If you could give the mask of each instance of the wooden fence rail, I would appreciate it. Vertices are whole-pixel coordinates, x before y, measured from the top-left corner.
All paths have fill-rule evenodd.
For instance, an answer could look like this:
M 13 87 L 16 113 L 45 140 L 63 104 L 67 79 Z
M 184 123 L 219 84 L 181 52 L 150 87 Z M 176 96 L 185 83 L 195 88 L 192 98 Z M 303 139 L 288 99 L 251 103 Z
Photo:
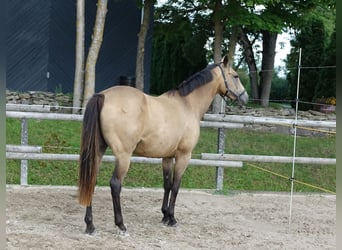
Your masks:
M 241 128 L 244 126 L 240 124 L 264 124 L 287 125 L 293 125 L 295 120 L 291 119 L 274 118 L 266 117 L 243 116 L 237 115 L 231 115 L 209 114 L 205 114 L 201 122 L 201 126 L 206 127 L 212 127 L 211 124 L 216 128 L 220 127 L 223 128 L 226 126 L 231 128 L 232 127 Z M 61 120 L 82 121 L 84 115 L 70 114 L 48 113 L 24 112 L 10 111 L 6 111 L 6 117 L 12 118 L 27 119 L 40 119 L 57 120 Z M 297 120 L 297 126 L 315 127 L 336 128 L 336 121 L 327 121 L 305 120 Z
M 203 118 L 203 120 L 209 121 L 222 122 L 236 123 L 251 124 L 264 124 L 285 125 L 294 125 L 294 119 L 275 118 L 269 117 L 242 116 L 238 115 L 231 115 L 211 114 L 205 114 Z M 336 121 L 328 121 L 308 120 L 297 120 L 297 126 L 310 127 L 315 127 L 332 128 L 336 128 Z
M 267 162 L 288 163 L 292 163 L 294 159 L 295 163 L 303 164 L 315 164 L 332 165 L 336 164 L 336 159 L 334 158 L 328 158 L 306 157 L 295 157 L 293 160 L 293 157 L 285 156 L 276 156 L 256 155 L 252 155 L 230 154 L 218 154 L 206 153 L 202 153 L 201 155 L 201 159 L 207 160 L 234 161 L 238 161 L 261 162 Z
M 83 117 L 83 115 L 75 114 L 70 114 L 48 113 L 44 113 L 28 112 L 6 111 L 6 117 L 10 118 L 27 119 L 36 119 L 55 120 L 59 120 L 78 121 L 82 121 Z M 209 121 L 201 121 L 200 123 L 201 127 L 222 128 L 242 128 L 244 124 L 232 123 L 225 122 Z
M 17 104 L 13 104 L 7 103 L 6 106 L 6 111 L 17 111 L 34 112 L 41 112 L 39 113 L 47 112 L 51 112 L 50 106 L 48 105 L 29 105 Z
M 56 161 L 54 160 L 65 161 L 79 161 L 79 154 L 64 154 L 42 153 L 38 153 L 16 152 L 6 152 L 6 159 L 14 159 L 37 160 L 49 160 Z M 242 167 L 242 161 L 213 160 L 195 159 L 190 159 L 190 165 L 199 166 L 209 166 L 232 167 Z M 159 158 L 136 157 L 131 157 L 131 162 L 134 163 L 157 164 L 161 164 L 163 159 Z M 115 162 L 115 156 L 109 155 L 103 155 L 103 162 Z
M 37 146 L 21 145 L 13 145 L 10 144 L 6 145 L 6 152 L 21 152 L 28 153 L 26 152 L 36 153 L 40 153 L 42 152 L 42 148 L 41 146 Z

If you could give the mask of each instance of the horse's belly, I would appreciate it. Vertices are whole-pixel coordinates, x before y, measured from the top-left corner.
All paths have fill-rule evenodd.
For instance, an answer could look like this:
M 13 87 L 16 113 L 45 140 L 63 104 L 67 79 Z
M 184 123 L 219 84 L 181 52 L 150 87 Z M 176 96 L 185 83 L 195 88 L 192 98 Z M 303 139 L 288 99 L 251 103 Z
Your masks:
M 175 154 L 177 148 L 177 144 L 175 143 L 167 143 L 161 140 L 152 140 L 154 141 L 147 140 L 143 140 L 138 143 L 136 148 L 134 151 L 134 155 L 149 157 L 159 158 L 166 157 L 173 157 Z

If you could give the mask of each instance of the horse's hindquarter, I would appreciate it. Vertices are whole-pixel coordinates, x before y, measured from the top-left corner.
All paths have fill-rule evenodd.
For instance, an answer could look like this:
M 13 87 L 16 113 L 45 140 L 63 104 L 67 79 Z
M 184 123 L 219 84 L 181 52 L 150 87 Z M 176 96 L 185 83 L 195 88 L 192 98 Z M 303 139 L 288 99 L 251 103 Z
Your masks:
M 122 153 L 131 153 L 140 139 L 143 128 L 143 123 L 144 109 L 146 106 L 144 94 L 140 91 L 130 87 L 122 86 L 118 86 L 107 89 L 102 92 L 105 97 L 104 104 L 100 116 L 102 133 L 104 138 L 113 151 L 115 155 Z

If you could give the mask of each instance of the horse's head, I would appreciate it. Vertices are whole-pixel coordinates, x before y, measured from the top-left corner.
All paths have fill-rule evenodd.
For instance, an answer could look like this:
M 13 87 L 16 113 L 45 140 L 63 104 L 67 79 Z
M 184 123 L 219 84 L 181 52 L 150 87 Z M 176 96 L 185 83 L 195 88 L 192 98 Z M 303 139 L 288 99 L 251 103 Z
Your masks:
M 223 79 L 220 84 L 219 90 L 219 94 L 222 96 L 226 96 L 232 100 L 233 101 L 237 100 L 240 104 L 244 105 L 247 104 L 249 98 L 248 94 L 245 89 L 240 80 L 238 75 L 232 68 L 229 62 L 228 63 L 228 58 L 226 55 L 218 65 L 220 69 L 222 75 L 222 79 Z

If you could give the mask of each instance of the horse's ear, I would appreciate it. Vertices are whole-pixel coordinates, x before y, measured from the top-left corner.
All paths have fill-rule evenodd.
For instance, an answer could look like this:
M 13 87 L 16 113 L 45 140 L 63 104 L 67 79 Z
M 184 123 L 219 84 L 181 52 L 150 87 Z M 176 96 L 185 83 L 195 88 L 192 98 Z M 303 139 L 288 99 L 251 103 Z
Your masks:
M 225 68 L 226 66 L 227 68 L 228 62 L 228 57 L 229 56 L 225 55 L 222 60 L 222 62 Z

